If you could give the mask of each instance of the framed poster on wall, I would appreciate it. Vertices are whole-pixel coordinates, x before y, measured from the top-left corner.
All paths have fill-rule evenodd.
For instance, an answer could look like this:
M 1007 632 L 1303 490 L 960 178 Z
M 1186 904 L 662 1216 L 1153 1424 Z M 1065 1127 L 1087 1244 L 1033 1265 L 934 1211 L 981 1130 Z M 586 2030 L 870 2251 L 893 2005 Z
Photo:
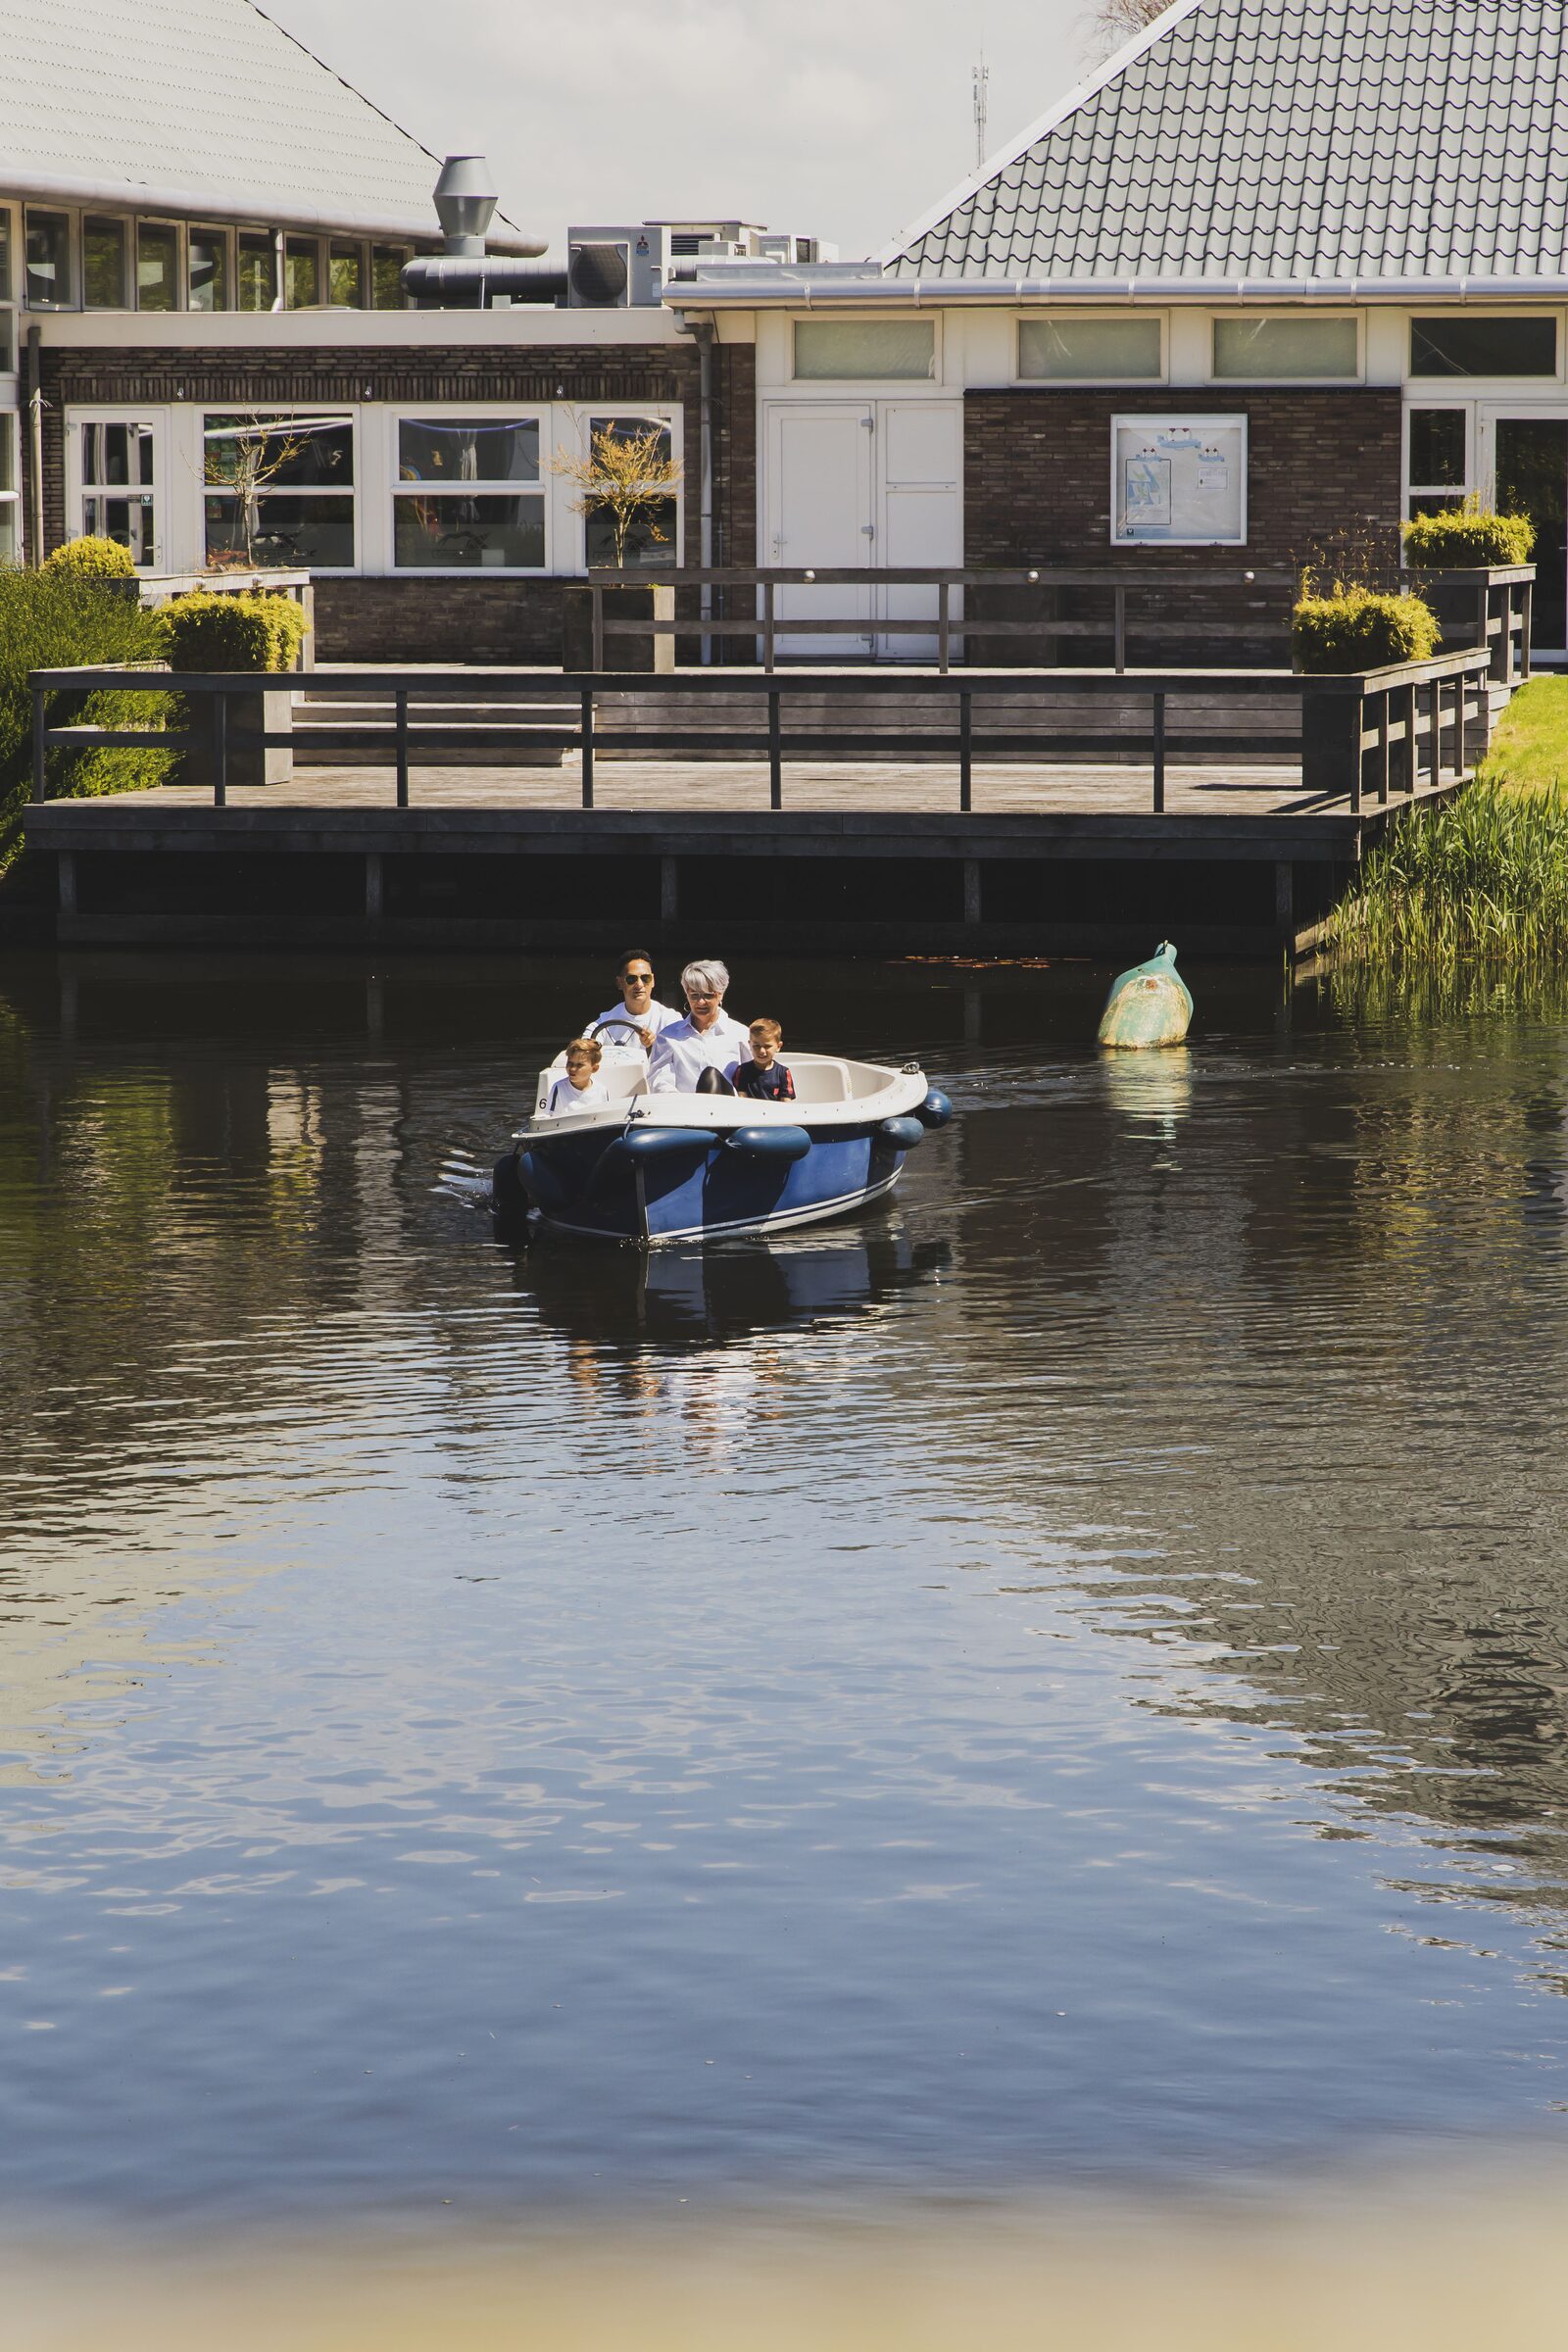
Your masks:
M 1247 524 L 1247 419 L 1245 416 L 1115 416 L 1111 421 L 1111 544 L 1245 545 Z

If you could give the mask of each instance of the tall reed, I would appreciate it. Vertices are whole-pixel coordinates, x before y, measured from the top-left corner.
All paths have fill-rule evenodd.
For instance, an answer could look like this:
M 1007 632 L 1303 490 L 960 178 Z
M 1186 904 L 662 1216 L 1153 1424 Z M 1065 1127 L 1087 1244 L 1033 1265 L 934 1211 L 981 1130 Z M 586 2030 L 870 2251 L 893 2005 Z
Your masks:
M 1392 963 L 1410 959 L 1438 965 L 1467 960 L 1531 963 L 1568 952 L 1568 791 L 1561 786 L 1521 794 L 1498 782 L 1482 780 L 1470 783 L 1445 805 L 1397 820 L 1369 855 L 1358 881 L 1331 917 L 1330 941 L 1347 952 Z

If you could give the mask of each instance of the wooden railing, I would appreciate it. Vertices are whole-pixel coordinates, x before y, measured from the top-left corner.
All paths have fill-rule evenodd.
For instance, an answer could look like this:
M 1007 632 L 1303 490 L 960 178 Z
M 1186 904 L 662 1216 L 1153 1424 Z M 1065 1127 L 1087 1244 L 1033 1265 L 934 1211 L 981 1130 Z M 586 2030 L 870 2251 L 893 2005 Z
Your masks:
M 1452 567 L 1411 567 L 1405 575 L 1413 588 L 1437 610 L 1446 642 L 1457 643 L 1456 630 L 1474 646 L 1488 649 L 1492 656 L 1491 679 L 1509 688 L 1530 678 L 1535 564 L 1513 566 Z
M 605 668 L 611 640 L 666 636 L 713 642 L 750 640 L 764 671 L 774 670 L 780 647 L 793 639 L 935 639 L 938 669 L 945 673 L 969 640 L 1018 639 L 1048 648 L 1066 640 L 1099 640 L 1110 646 L 1114 670 L 1126 671 L 1129 634 L 1149 643 L 1288 642 L 1296 574 L 1283 570 L 1173 570 L 1042 565 L 1029 567 L 725 567 L 651 569 L 643 573 L 589 572 L 593 667 Z M 936 612 L 922 615 L 779 613 L 779 591 L 790 589 L 934 590 Z M 1035 590 L 1054 601 L 1054 591 L 1104 596 L 1109 608 L 1103 618 L 1061 617 L 1053 612 L 1009 618 L 962 612 L 963 593 L 969 590 Z M 1278 610 L 1253 620 L 1210 618 L 1195 612 L 1177 619 L 1129 614 L 1129 599 L 1190 597 L 1218 591 L 1279 599 Z M 605 592 L 630 586 L 699 590 L 705 610 L 691 616 L 618 618 L 606 611 Z M 752 613 L 717 617 L 708 609 L 717 588 L 727 606 L 739 592 L 751 592 Z
M 1011 757 L 1148 757 L 1153 813 L 1163 812 L 1170 760 L 1219 748 L 1229 756 L 1295 754 L 1308 797 L 1347 801 L 1352 813 L 1442 786 L 1446 723 L 1451 780 L 1467 774 L 1490 734 L 1490 650 L 1484 648 L 1343 677 L 1309 677 L 1279 670 L 967 670 L 959 673 L 820 670 L 772 675 L 761 688 L 756 674 L 718 668 L 671 673 L 569 673 L 551 681 L 553 691 L 578 702 L 577 725 L 482 728 L 487 749 L 514 743 L 577 751 L 581 757 L 581 806 L 595 806 L 596 709 L 608 698 L 634 698 L 635 726 L 615 731 L 615 751 L 727 753 L 767 762 L 770 809 L 783 808 L 783 764 L 796 747 L 785 726 L 785 705 L 792 696 L 848 700 L 893 696 L 929 700 L 946 725 L 895 734 L 856 726 L 800 739 L 812 757 L 860 758 L 898 753 L 954 766 L 959 811 L 970 811 L 975 762 Z M 316 734 L 308 722 L 282 731 L 248 724 L 279 682 L 275 673 L 178 673 L 115 666 L 32 672 L 32 799 L 46 800 L 50 751 L 131 748 L 197 752 L 216 806 L 225 806 L 234 755 L 273 746 L 308 747 Z M 396 807 L 409 808 L 416 754 L 450 756 L 477 740 L 474 726 L 411 723 L 409 699 L 477 702 L 539 688 L 539 671 L 405 670 L 315 672 L 313 687 L 339 698 L 392 703 L 394 729 L 321 729 L 322 739 L 337 748 L 388 748 Z M 1046 710 L 1063 697 L 1148 701 L 1148 733 L 1015 732 L 985 724 L 986 704 L 1021 696 Z M 49 698 L 106 687 L 140 691 L 176 693 L 201 719 L 179 732 L 50 723 Z M 1171 725 L 1172 704 L 1296 698 L 1300 711 L 1295 728 L 1254 734 L 1193 735 Z M 766 699 L 766 731 L 648 725 L 660 703 L 674 697 Z

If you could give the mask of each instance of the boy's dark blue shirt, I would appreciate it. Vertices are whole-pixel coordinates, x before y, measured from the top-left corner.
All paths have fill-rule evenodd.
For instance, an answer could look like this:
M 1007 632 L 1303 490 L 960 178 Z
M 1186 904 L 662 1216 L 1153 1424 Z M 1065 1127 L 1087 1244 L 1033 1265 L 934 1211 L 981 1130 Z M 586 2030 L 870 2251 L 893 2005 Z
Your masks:
M 757 1100 L 795 1100 L 795 1090 L 791 1073 L 781 1061 L 775 1060 L 770 1069 L 764 1071 L 754 1061 L 744 1062 L 737 1068 L 733 1082 L 737 1092 Z

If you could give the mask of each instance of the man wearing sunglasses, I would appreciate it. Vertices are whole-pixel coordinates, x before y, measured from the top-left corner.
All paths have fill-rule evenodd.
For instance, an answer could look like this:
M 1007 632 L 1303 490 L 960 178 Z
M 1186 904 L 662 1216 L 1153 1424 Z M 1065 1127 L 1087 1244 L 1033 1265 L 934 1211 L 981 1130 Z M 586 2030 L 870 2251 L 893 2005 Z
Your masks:
M 621 957 L 615 973 L 622 999 L 589 1025 L 587 1035 L 602 1030 L 604 1043 L 628 1046 L 639 1041 L 645 1054 L 651 1053 L 658 1034 L 684 1018 L 680 1012 L 658 1002 L 653 995 L 655 980 L 651 957 L 643 951 L 629 951 Z

